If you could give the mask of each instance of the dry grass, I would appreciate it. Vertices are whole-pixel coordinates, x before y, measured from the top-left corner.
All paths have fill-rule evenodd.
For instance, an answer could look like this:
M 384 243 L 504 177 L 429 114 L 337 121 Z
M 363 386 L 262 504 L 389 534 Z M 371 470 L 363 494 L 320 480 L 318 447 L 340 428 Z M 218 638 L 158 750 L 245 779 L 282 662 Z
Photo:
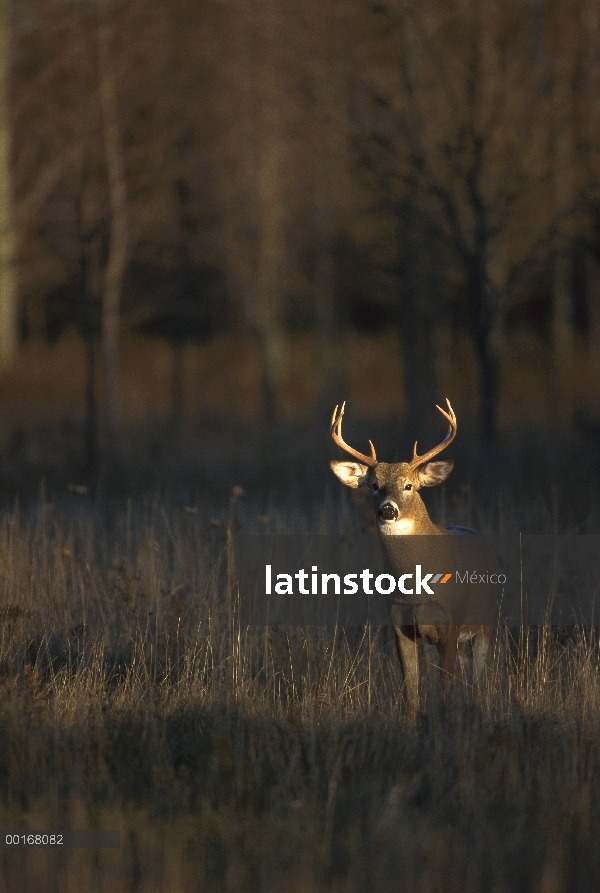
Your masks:
M 589 892 L 600 885 L 600 856 L 596 841 L 600 815 L 600 660 L 597 640 L 584 629 L 561 642 L 547 632 L 498 631 L 482 693 L 459 681 L 444 701 L 436 671 L 424 666 L 423 714 L 416 728 L 405 723 L 400 673 L 389 629 L 323 630 L 240 629 L 231 607 L 227 576 L 227 527 L 235 516 L 246 532 L 329 532 L 372 525 L 372 508 L 363 513 L 331 479 L 328 417 L 315 418 L 319 390 L 315 343 L 300 335 L 291 340 L 291 376 L 282 396 L 287 424 L 267 430 L 257 426 L 258 368 L 253 346 L 227 338 L 184 350 L 181 430 L 170 431 L 172 355 L 168 345 L 145 339 L 123 339 L 123 411 L 128 420 L 118 461 L 102 459 L 97 495 L 82 498 L 66 486 L 82 483 L 83 351 L 72 333 L 52 348 L 32 342 L 0 381 L 3 454 L 0 491 L 32 498 L 44 476 L 54 504 L 43 494 L 33 509 L 0 513 L 0 826 L 4 829 L 119 828 L 123 839 L 120 851 L 0 851 L 0 889 L 11 891 L 320 891 L 490 891 Z M 484 533 L 541 532 L 597 533 L 600 528 L 597 430 L 576 436 L 555 424 L 569 417 L 556 403 L 540 343 L 515 343 L 503 374 L 499 442 L 493 451 L 479 449 L 472 435 L 476 378 L 470 351 L 457 348 L 440 384 L 460 409 L 463 435 L 452 454 L 458 465 L 448 486 L 427 495 L 435 521 L 473 526 Z M 403 430 L 402 372 L 394 338 L 348 336 L 348 399 L 354 408 L 348 431 L 358 446 L 373 438 L 381 455 L 397 461 L 410 453 L 415 432 Z M 123 493 L 146 493 L 159 483 L 163 498 L 123 504 Z M 576 391 L 588 368 L 582 349 L 570 385 Z M 241 484 L 250 495 L 230 501 L 230 485 Z M 584 410 L 598 409 L 586 379 Z M 551 418 L 552 436 L 531 426 Z
M 435 670 L 424 671 L 423 716 L 415 729 L 404 723 L 399 671 L 389 630 L 303 631 L 240 629 L 231 608 L 227 580 L 227 526 L 214 527 L 207 516 L 155 501 L 109 515 L 82 505 L 61 513 L 45 504 L 23 517 L 16 510 L 0 517 L 0 824 L 3 829 L 119 828 L 123 839 L 120 851 L 1 852 L 0 887 L 7 890 L 273 891 L 280 890 L 540 891 L 546 893 L 595 889 L 600 879 L 600 852 L 596 845 L 600 805 L 600 661 L 597 641 L 582 631 L 560 643 L 545 630 L 521 637 L 499 630 L 483 691 L 479 695 L 460 680 L 444 702 Z

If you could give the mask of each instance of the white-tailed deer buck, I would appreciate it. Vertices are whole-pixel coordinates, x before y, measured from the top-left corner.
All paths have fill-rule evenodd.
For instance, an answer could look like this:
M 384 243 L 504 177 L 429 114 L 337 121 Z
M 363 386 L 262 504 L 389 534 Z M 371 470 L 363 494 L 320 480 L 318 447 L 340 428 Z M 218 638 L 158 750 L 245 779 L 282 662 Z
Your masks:
M 398 594 L 389 605 L 395 631 L 398 652 L 403 671 L 408 715 L 414 718 L 419 702 L 418 645 L 425 641 L 435 643 L 440 650 L 447 681 L 454 674 L 459 642 L 471 641 L 473 648 L 473 665 L 475 680 L 481 679 L 490 642 L 497 597 L 497 587 L 489 585 L 490 570 L 494 570 L 494 561 L 481 537 L 468 528 L 454 527 L 444 528 L 433 523 L 418 492 L 420 488 L 438 485 L 447 479 L 454 466 L 453 460 L 431 461 L 450 444 L 456 435 L 458 421 L 448 399 L 448 412 L 437 407 L 450 424 L 445 440 L 419 457 L 416 442 L 411 462 L 392 463 L 378 462 L 373 444 L 370 440 L 371 455 L 367 456 L 348 446 L 341 435 L 345 406 L 335 408 L 331 424 L 331 434 L 335 443 L 358 461 L 333 461 L 329 464 L 336 475 L 347 487 L 371 489 L 376 501 L 378 531 L 385 558 L 398 581 Z

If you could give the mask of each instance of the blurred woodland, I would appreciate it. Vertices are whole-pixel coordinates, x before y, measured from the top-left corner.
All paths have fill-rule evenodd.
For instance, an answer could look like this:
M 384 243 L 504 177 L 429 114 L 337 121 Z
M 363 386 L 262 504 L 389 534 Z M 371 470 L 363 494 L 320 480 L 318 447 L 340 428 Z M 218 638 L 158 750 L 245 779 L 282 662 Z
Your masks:
M 209 431 L 224 430 L 226 442 L 286 425 L 318 424 L 325 445 L 331 408 L 346 396 L 355 419 L 403 430 L 407 443 L 438 423 L 433 405 L 449 395 L 473 443 L 493 445 L 503 433 L 534 427 L 584 431 L 597 453 L 600 428 L 600 10 L 595 0 L 327 0 L 321 3 L 236 0 L 88 0 L 0 0 L 0 409 L 7 462 L 31 455 L 29 467 L 41 469 L 54 448 L 43 440 L 32 446 L 36 428 L 76 432 L 77 461 L 59 444 L 60 461 L 82 480 L 94 480 L 103 451 L 123 449 L 143 423 L 158 433 L 149 461 L 167 444 L 171 456 L 191 431 L 210 451 Z

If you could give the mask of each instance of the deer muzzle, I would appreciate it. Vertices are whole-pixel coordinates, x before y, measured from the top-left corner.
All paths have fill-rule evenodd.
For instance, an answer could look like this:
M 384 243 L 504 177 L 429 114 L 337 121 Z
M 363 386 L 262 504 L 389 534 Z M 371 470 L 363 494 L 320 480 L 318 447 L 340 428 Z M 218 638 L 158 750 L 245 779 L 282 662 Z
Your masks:
M 382 506 L 380 506 L 378 514 L 381 521 L 394 522 L 398 519 L 398 509 L 393 503 L 389 502 L 385 502 Z

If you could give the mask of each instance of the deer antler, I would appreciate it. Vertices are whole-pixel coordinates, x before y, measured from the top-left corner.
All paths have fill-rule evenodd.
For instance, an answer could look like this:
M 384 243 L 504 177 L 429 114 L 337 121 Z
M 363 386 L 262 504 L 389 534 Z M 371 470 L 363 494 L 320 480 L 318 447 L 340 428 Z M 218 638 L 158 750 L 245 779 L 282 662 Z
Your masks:
M 436 407 L 440 412 L 449 422 L 449 427 L 448 432 L 444 440 L 431 450 L 421 456 L 417 455 L 417 442 L 415 442 L 413 458 L 409 464 L 413 470 L 431 459 L 438 454 L 450 444 L 456 435 L 457 429 L 457 420 L 448 398 L 446 398 L 449 412 L 436 405 Z
M 376 453 L 373 443 L 369 440 L 371 451 L 371 456 L 369 457 L 355 450 L 346 444 L 342 436 L 342 421 L 345 410 L 345 400 L 338 415 L 338 405 L 334 409 L 331 422 L 331 435 L 335 443 L 345 451 L 370 467 L 376 466 L 377 462 Z

